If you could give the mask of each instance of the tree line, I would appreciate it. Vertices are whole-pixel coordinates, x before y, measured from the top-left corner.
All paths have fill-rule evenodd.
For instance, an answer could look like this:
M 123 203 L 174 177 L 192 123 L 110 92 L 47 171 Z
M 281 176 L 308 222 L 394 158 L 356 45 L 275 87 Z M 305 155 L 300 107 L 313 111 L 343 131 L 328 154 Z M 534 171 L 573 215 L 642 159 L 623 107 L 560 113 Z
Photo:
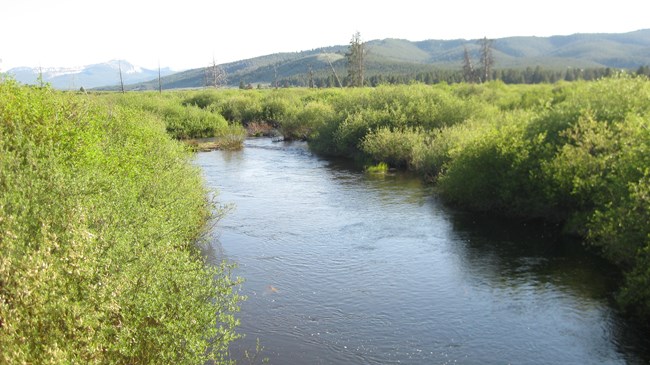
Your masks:
M 564 70 L 551 69 L 540 66 L 535 67 L 495 69 L 490 71 L 488 79 L 501 81 L 506 84 L 536 84 L 553 83 L 561 81 L 592 81 L 617 74 L 621 70 L 607 67 L 597 68 L 568 68 Z M 378 72 L 374 71 L 365 76 L 364 85 L 374 87 L 381 85 L 401 85 L 415 83 L 420 83 L 431 85 L 443 83 L 452 84 L 466 82 L 465 71 L 457 69 L 445 69 L 432 67 L 430 71 L 390 72 Z M 292 76 L 278 79 L 278 87 L 311 87 L 308 78 L 302 75 Z M 337 81 L 334 75 L 312 76 L 313 87 L 320 88 L 338 87 Z M 650 76 L 650 66 L 642 66 L 635 72 L 630 72 L 639 75 Z M 344 87 L 356 86 L 354 80 L 348 77 L 344 77 L 340 80 Z

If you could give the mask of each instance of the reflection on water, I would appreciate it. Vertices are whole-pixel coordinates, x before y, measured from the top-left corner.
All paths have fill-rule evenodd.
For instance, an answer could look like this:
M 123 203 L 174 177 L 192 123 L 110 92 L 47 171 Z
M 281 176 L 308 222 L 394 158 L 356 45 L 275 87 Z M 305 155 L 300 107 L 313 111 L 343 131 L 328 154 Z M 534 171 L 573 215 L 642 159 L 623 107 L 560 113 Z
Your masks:
M 247 335 L 232 348 L 236 359 L 245 350 L 254 349 L 257 337 L 265 348 L 263 355 L 275 364 L 382 364 L 399 363 L 422 364 L 525 364 L 648 363 L 648 342 L 632 325 L 622 320 L 609 303 L 608 294 L 612 287 L 611 268 L 576 245 L 565 245 L 551 227 L 530 226 L 453 211 L 443 206 L 419 179 L 403 174 L 371 175 L 356 170 L 342 162 L 328 161 L 313 156 L 303 143 L 273 143 L 267 139 L 248 140 L 243 151 L 199 153 L 196 160 L 210 186 L 220 190 L 219 201 L 237 206 L 217 227 L 211 255 L 238 263 L 236 274 L 246 279 L 242 292 L 250 298 L 241 306 L 241 331 Z

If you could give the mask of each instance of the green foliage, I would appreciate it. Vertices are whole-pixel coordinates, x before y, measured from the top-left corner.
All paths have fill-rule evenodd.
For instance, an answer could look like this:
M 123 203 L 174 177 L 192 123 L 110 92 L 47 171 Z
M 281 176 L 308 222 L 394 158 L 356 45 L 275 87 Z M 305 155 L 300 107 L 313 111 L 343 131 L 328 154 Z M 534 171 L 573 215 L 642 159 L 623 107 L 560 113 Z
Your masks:
M 239 122 L 245 124 L 252 122 L 263 120 L 263 111 L 261 103 L 255 92 L 241 92 L 241 91 L 218 100 L 220 101 L 216 105 L 216 111 L 218 112 L 229 121 L 234 122 Z
M 213 104 L 214 94 L 205 92 L 184 99 L 182 94 L 165 94 L 161 96 L 156 93 L 149 93 L 117 95 L 111 95 L 106 97 L 113 99 L 115 103 L 134 109 L 144 110 L 161 118 L 165 123 L 167 132 L 175 138 L 180 139 L 212 137 L 225 134 L 228 130 L 228 123 L 220 113 L 215 113 L 207 107 Z
M 384 174 L 385 173 L 389 170 L 389 166 L 387 163 L 381 162 L 375 165 L 369 166 L 366 169 L 367 172 L 372 173 Z
M 202 91 L 191 96 L 182 101 L 182 105 L 186 106 L 193 105 L 203 109 L 207 108 L 211 105 L 216 103 L 219 99 L 218 94 L 212 91 Z
M 70 363 L 150 364 L 154 363 L 199 364 L 211 359 L 221 363 L 226 362 L 227 344 L 237 337 L 234 328 L 237 322 L 233 316 L 239 300 L 227 267 L 208 267 L 195 244 L 213 207 L 207 200 L 199 171 L 189 163 L 190 155 L 165 133 L 165 123 L 146 111 L 83 95 L 57 93 L 48 88 L 25 88 L 5 79 L 0 85 L 0 264 L 0 363 L 11 364 L 27 363 L 50 364 Z
M 649 112 L 645 111 L 643 115 L 630 114 L 622 121 L 613 122 L 599 121 L 589 115 L 579 119 L 577 123 L 562 134 L 567 140 L 553 160 L 544 165 L 554 187 L 554 199 L 561 199 L 571 214 L 571 224 L 586 232 L 588 240 L 601 249 L 605 257 L 629 270 L 621 297 L 622 303 L 633 308 L 645 315 L 650 314 L 648 291 L 648 249 L 650 245 L 650 214 L 648 208 L 650 204 L 650 152 L 650 132 L 648 128 Z
M 292 115 L 286 117 L 280 124 L 280 130 L 284 137 L 288 139 L 294 139 L 309 140 L 313 138 L 315 131 L 332 121 L 335 117 L 334 109 L 331 105 L 318 101 L 309 101 L 302 108 L 298 108 Z
M 439 188 L 448 199 L 476 210 L 487 211 L 499 211 L 504 214 L 527 216 L 535 216 L 545 209 L 537 179 L 539 164 L 535 159 L 535 147 L 539 144 L 539 140 L 523 138 L 525 126 L 531 115 L 526 112 L 499 114 L 492 120 L 481 120 L 471 133 L 462 133 L 463 127 L 452 133 L 457 140 L 440 151 L 443 154 L 436 159 L 442 163 L 442 173 L 439 178 Z M 446 133 L 436 138 L 435 143 L 445 137 Z
M 261 118 L 266 121 L 273 122 L 278 122 L 284 120 L 290 119 L 302 103 L 299 98 L 299 92 L 295 91 L 279 90 L 275 90 L 268 93 L 262 94 L 258 94 L 261 99 L 262 109 L 262 113 Z
M 163 119 L 166 123 L 167 132 L 175 138 L 180 139 L 210 137 L 216 136 L 225 132 L 228 128 L 228 124 L 224 117 L 217 113 L 212 113 L 195 106 L 170 105 L 161 110 Z
M 360 146 L 362 151 L 376 161 L 384 162 L 391 166 L 398 167 L 405 167 L 413 165 L 413 151 L 415 147 L 421 145 L 424 141 L 425 135 L 421 130 L 415 129 L 402 129 L 392 130 L 386 127 L 382 127 L 371 132 L 365 136 Z
M 621 303 L 645 315 L 649 314 L 647 285 L 648 279 L 648 236 L 650 232 L 650 217 L 648 213 L 648 167 L 650 163 L 650 134 L 647 127 L 650 114 L 650 85 L 646 79 L 621 76 L 592 83 L 561 85 L 553 91 L 553 97 L 538 106 L 529 107 L 529 112 L 506 112 L 497 124 L 494 119 L 479 117 L 470 124 L 466 123 L 441 130 L 422 159 L 443 165 L 438 171 L 439 189 L 445 197 L 473 209 L 498 211 L 512 215 L 531 216 L 566 221 L 568 231 L 581 234 L 592 244 L 602 250 L 603 255 L 625 271 L 625 285 L 620 294 Z
M 388 128 L 392 130 L 400 130 L 421 128 L 426 131 L 463 122 L 470 116 L 483 111 L 487 112 L 491 108 L 477 99 L 455 96 L 442 86 L 434 88 L 421 85 L 409 86 L 384 86 L 373 89 L 355 89 L 328 95 L 327 101 L 333 106 L 336 116 L 331 123 L 319 127 L 310 144 L 315 151 L 327 154 L 353 157 L 364 150 L 360 146 L 366 135 L 379 128 Z M 398 163 L 404 165 L 406 160 Z

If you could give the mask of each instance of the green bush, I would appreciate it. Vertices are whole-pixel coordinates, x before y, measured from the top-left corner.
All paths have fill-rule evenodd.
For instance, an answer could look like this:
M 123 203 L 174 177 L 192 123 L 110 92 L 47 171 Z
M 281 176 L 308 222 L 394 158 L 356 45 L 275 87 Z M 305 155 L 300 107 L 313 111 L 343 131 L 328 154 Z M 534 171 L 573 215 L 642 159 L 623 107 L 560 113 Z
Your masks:
M 334 149 L 340 156 L 353 157 L 359 154 L 360 145 L 364 137 L 373 130 L 380 127 L 390 125 L 390 117 L 387 111 L 365 110 L 347 116 L 338 126 L 332 137 L 334 145 Z
M 162 119 L 165 123 L 166 129 L 170 135 L 177 139 L 184 139 L 213 137 L 224 133 L 228 128 L 228 123 L 220 113 L 216 113 L 211 110 L 211 104 L 204 108 L 188 101 L 194 97 L 184 98 L 182 93 L 166 93 L 162 95 L 152 93 L 135 93 L 111 95 L 105 97 L 118 105 L 128 106 L 128 108 L 146 111 Z M 217 93 L 204 91 L 194 96 L 199 100 L 207 96 L 217 101 Z
M 193 105 L 185 106 L 175 104 L 167 106 L 161 111 L 163 119 L 166 123 L 166 129 L 169 134 L 177 139 L 213 137 L 223 133 L 228 129 L 228 123 L 222 115 L 210 112 Z
M 195 94 L 183 100 L 182 105 L 187 106 L 194 106 L 198 107 L 202 109 L 206 109 L 212 105 L 218 103 L 219 99 L 220 100 L 218 92 L 213 91 L 209 91 L 205 90 L 207 91 L 202 91 Z
M 438 188 L 446 198 L 473 209 L 495 211 L 527 217 L 541 217 L 565 222 L 567 231 L 581 234 L 590 243 L 602 251 L 604 256 L 621 267 L 625 274 L 625 283 L 619 296 L 621 304 L 647 317 L 650 313 L 650 293 L 647 289 L 650 273 L 648 256 L 650 228 L 648 174 L 650 163 L 650 133 L 648 125 L 650 118 L 650 84 L 647 79 L 622 76 L 587 83 L 562 84 L 554 89 L 551 101 L 544 92 L 544 102 L 528 108 L 528 116 L 507 110 L 497 125 L 489 118 L 480 118 L 444 129 L 424 147 L 415 151 L 415 166 L 422 170 L 422 164 L 430 163 L 439 166 Z
M 127 106 L 108 105 L 108 99 L 94 100 L 89 96 L 59 93 L 47 88 L 18 87 L 12 80 L 0 83 L 0 232 L 0 364 L 32 363 L 36 364 L 85 363 L 135 364 L 154 363 L 197 364 L 210 360 L 225 362 L 228 343 L 237 337 L 234 331 L 238 298 L 227 268 L 207 266 L 195 245 L 213 206 L 207 201 L 199 171 L 191 165 L 185 149 L 166 135 L 164 123 L 150 114 Z
M 323 126 L 331 122 L 335 117 L 334 110 L 330 105 L 317 101 L 310 101 L 305 106 L 300 108 L 291 115 L 284 116 L 280 123 L 280 131 L 286 139 L 292 139 L 309 140 L 313 138 L 316 131 Z
M 361 144 L 361 150 L 372 158 L 375 162 L 384 162 L 394 167 L 406 167 L 413 166 L 413 150 L 418 146 L 423 144 L 426 136 L 422 130 L 414 129 L 402 129 L 392 130 L 386 127 L 382 127 L 371 132 L 365 136 Z
M 300 102 L 295 93 L 285 92 L 278 90 L 272 90 L 274 91 L 267 92 L 265 96 L 261 96 L 262 100 L 261 101 L 262 109 L 261 120 L 269 122 L 286 122 L 295 112 Z
M 219 112 L 227 121 L 241 123 L 245 125 L 251 122 L 262 121 L 264 120 L 264 114 L 261 102 L 258 94 L 254 91 L 239 91 L 239 92 L 229 95 L 220 100 L 214 111 Z
M 621 296 L 623 303 L 646 315 L 650 314 L 647 284 L 650 279 L 647 254 L 650 246 L 650 214 L 648 208 L 650 204 L 650 132 L 648 125 L 650 113 L 645 116 L 629 115 L 624 121 L 612 122 L 598 121 L 587 115 L 562 134 L 567 140 L 554 158 L 545 165 L 545 172 L 550 176 L 556 199 L 561 199 L 571 214 L 571 224 L 578 230 L 586 232 L 587 239 L 602 250 L 604 256 L 627 270 L 626 283 Z
M 535 180 L 534 172 L 540 169 L 531 151 L 539 141 L 523 139 L 524 128 L 529 117 L 528 113 L 503 114 L 497 121 L 484 121 L 486 126 L 462 139 L 448 151 L 448 161 L 443 164 L 443 172 L 438 181 L 440 189 L 447 198 L 462 205 L 481 211 L 499 211 L 503 214 L 518 215 L 528 215 L 537 214 L 544 204 L 539 189 L 539 182 Z

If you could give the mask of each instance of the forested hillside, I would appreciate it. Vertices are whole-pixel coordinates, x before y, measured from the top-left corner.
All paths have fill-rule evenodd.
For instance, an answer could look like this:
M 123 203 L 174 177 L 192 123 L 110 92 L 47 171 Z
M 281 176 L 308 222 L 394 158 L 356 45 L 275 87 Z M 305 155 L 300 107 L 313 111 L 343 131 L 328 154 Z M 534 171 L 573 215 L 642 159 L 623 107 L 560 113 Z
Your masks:
M 578 34 L 566 36 L 540 37 L 512 37 L 496 39 L 493 43 L 495 79 L 500 79 L 507 83 L 528 83 L 553 82 L 558 80 L 595 79 L 612 70 L 623 69 L 636 70 L 640 67 L 650 65 L 650 29 L 620 34 Z M 413 81 L 429 83 L 462 81 L 462 67 L 465 48 L 473 58 L 478 57 L 480 49 L 479 40 L 428 40 L 415 42 L 401 39 L 384 39 L 365 42 L 368 52 L 366 72 L 371 85 L 386 83 L 406 83 Z M 228 85 L 235 86 L 241 84 L 262 84 L 276 86 L 307 86 L 311 76 L 319 87 L 337 86 L 332 66 L 342 80 L 346 74 L 346 62 L 343 56 L 347 50 L 347 44 L 298 52 L 284 52 L 220 65 L 228 76 Z M 182 72 L 162 78 L 163 88 L 193 88 L 206 86 L 206 69 L 201 68 Z M 158 79 L 128 86 L 132 90 L 158 89 Z

